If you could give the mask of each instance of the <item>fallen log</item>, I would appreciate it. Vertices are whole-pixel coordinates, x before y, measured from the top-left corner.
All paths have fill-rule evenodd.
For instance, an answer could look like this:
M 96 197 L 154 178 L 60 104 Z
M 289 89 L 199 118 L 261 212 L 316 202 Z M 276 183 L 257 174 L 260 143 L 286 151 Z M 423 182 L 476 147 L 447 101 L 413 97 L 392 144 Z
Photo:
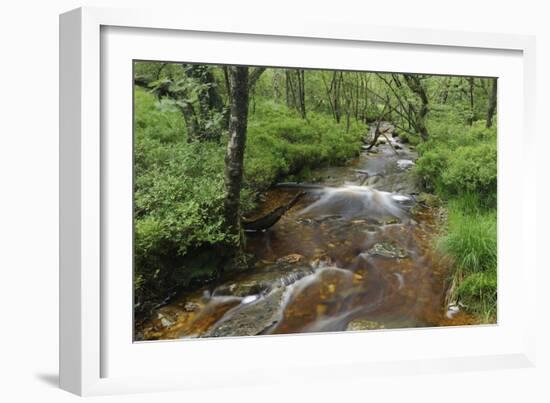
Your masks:
M 252 220 L 247 220 L 243 218 L 241 222 L 244 230 L 247 231 L 260 231 L 265 230 L 276 224 L 285 213 L 296 204 L 301 197 L 305 195 L 305 192 L 300 192 L 289 202 L 287 204 L 278 207 L 267 214 L 259 218 Z

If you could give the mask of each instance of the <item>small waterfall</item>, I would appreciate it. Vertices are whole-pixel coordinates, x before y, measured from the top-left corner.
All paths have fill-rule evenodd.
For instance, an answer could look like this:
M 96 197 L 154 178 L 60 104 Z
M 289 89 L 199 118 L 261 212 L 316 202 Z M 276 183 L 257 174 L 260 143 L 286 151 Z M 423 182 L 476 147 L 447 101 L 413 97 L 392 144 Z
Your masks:
M 300 212 L 301 215 L 310 216 L 324 216 L 331 215 L 340 216 L 346 219 L 363 217 L 366 218 L 382 218 L 390 216 L 399 218 L 403 218 L 405 213 L 399 202 L 408 199 L 407 196 L 397 195 L 387 192 L 379 191 L 367 186 L 361 186 L 347 185 L 342 187 L 330 188 L 326 188 L 320 191 L 322 196 L 312 204 Z

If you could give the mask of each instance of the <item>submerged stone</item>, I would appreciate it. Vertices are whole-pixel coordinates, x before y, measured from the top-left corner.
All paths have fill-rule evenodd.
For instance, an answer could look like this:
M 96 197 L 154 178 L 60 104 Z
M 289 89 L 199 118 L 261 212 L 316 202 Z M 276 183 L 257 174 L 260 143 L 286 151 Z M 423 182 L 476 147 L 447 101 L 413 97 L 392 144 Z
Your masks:
M 378 322 L 364 319 L 355 319 L 348 323 L 346 330 L 349 331 L 375 330 L 380 329 L 384 329 L 385 327 L 384 325 Z
M 383 243 L 378 243 L 368 250 L 368 254 L 380 256 L 388 258 L 404 258 L 408 256 L 406 250 L 393 243 L 387 242 L 381 242 Z

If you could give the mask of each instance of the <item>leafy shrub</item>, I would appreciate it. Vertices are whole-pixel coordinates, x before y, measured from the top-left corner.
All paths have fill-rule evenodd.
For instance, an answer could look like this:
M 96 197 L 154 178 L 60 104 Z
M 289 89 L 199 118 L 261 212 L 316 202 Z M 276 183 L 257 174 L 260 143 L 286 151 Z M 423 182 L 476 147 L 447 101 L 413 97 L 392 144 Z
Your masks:
M 437 189 L 441 189 L 441 178 L 443 171 L 447 168 L 449 156 L 447 151 L 443 149 L 434 149 L 423 153 L 421 157 L 417 160 L 415 168 L 415 173 L 419 178 L 427 191 L 433 191 Z
M 141 89 L 135 91 L 135 179 L 134 208 L 135 230 L 135 303 L 138 310 L 146 310 L 151 302 L 167 296 L 171 290 L 214 278 L 223 262 L 221 251 L 224 245 L 233 242 L 224 231 L 223 220 L 225 138 L 220 142 L 187 142 L 185 125 L 181 114 L 171 102 L 159 101 L 152 95 Z M 245 185 L 241 192 L 241 206 L 244 213 L 254 208 L 258 191 L 265 189 L 278 180 L 291 174 L 299 174 L 324 163 L 341 163 L 357 154 L 360 147 L 360 139 L 366 128 L 359 124 L 352 124 L 348 133 L 343 125 L 334 124 L 333 119 L 311 112 L 307 121 L 282 105 L 263 100 L 257 103 L 256 112 L 250 114 L 245 159 Z
M 141 90 L 135 90 L 135 151 L 134 216 L 135 302 L 138 310 L 145 310 L 149 302 L 166 297 L 170 290 L 187 285 L 201 276 L 207 278 L 215 275 L 217 262 L 212 261 L 190 266 L 185 257 L 191 252 L 196 253 L 207 245 L 215 245 L 229 241 L 223 229 L 223 149 L 216 143 L 205 142 L 201 144 L 187 143 L 185 128 L 180 112 L 172 108 L 170 104 L 160 103 L 151 95 Z
M 450 118 L 450 122 L 432 122 L 430 130 L 430 140 L 417 146 L 420 154 L 414 171 L 428 190 L 435 191 L 443 197 L 454 197 L 469 193 L 476 193 L 480 195 L 480 202 L 489 207 L 494 207 L 496 203 L 497 173 L 497 161 L 496 128 L 486 129 L 480 121 L 471 126 L 455 123 Z
M 449 193 L 457 195 L 469 192 L 476 192 L 486 201 L 490 199 L 492 201 L 496 195 L 497 179 L 497 171 L 496 162 L 497 156 L 496 143 L 490 144 L 483 143 L 476 146 L 471 146 L 461 147 L 451 154 L 446 169 L 444 169 L 441 175 L 442 182 Z
M 366 126 L 353 121 L 347 133 L 345 126 L 336 124 L 332 118 L 315 112 L 308 113 L 308 119 L 304 120 L 295 112 L 281 105 L 271 101 L 263 100 L 257 103 L 256 111 L 249 116 L 248 134 L 245 158 L 245 181 L 247 185 L 258 190 L 265 189 L 278 180 L 290 174 L 297 174 L 303 170 L 325 164 L 340 164 L 357 155 L 360 149 L 361 138 L 366 131 Z

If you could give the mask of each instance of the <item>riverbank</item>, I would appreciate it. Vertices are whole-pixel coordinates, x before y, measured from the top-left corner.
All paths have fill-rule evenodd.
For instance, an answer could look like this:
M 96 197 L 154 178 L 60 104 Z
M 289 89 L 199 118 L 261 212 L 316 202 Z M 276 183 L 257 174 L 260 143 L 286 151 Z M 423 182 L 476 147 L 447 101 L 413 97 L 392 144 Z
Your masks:
M 445 303 L 451 264 L 434 247 L 435 240 L 440 234 L 440 208 L 415 201 L 415 195 L 419 193 L 412 171 L 417 155 L 414 148 L 390 138 L 369 151 L 364 151 L 347 166 L 321 168 L 311 173 L 320 189 L 312 189 L 268 231 L 247 234 L 246 250 L 253 258 L 254 268 L 245 272 L 231 274 L 192 293 L 184 294 L 154 312 L 152 319 L 137 329 L 137 339 L 158 339 L 331 331 L 379 329 L 473 324 L 478 322 L 455 305 L 448 309 Z M 288 202 L 300 189 L 277 188 L 266 192 L 256 213 L 260 215 Z

